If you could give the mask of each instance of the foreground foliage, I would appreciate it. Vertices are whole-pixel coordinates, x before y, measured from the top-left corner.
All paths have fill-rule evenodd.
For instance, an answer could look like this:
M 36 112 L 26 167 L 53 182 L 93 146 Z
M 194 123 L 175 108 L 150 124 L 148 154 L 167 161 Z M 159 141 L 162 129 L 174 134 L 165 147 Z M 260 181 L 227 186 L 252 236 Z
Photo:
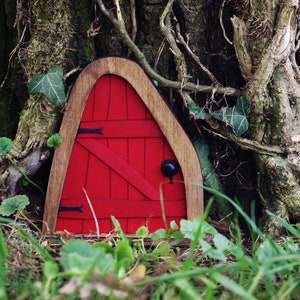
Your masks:
M 112 216 L 116 231 L 103 240 L 94 242 L 74 238 L 70 235 L 61 234 L 59 248 L 44 238 L 38 241 L 26 224 L 20 225 L 15 221 L 1 217 L 0 244 L 0 299 L 230 299 L 299 299 L 300 289 L 300 267 L 299 230 L 278 218 L 289 234 L 276 241 L 270 237 L 263 235 L 253 222 L 239 209 L 252 229 L 252 241 L 246 245 L 237 225 L 235 229 L 235 236 L 233 240 L 220 233 L 205 220 L 212 202 L 211 200 L 202 219 L 181 220 L 180 226 L 171 221 L 169 229 L 160 229 L 150 235 L 146 226 L 138 228 L 135 238 L 130 238 L 124 234 L 117 220 Z

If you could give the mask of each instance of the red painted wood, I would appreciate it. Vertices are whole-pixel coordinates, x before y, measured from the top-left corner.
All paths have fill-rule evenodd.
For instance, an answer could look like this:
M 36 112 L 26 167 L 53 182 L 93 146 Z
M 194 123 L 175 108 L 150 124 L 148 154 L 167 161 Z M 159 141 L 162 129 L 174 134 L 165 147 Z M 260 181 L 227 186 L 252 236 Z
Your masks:
M 115 138 L 143 137 L 145 137 L 145 132 L 148 137 L 162 137 L 162 133 L 155 123 L 151 120 L 119 120 L 115 121 L 105 121 L 105 127 L 103 127 L 103 121 L 82 122 L 80 128 L 102 128 L 103 134 L 101 135 L 97 133 L 90 133 L 80 134 L 78 138 L 94 138 L 98 139 Z
M 145 201 L 121 199 L 96 199 L 90 198 L 91 202 L 96 214 L 97 218 L 101 219 L 113 215 L 119 218 L 141 218 L 145 217 L 146 218 L 157 217 L 162 218 L 161 203 L 158 201 L 145 200 Z M 83 217 L 87 219 L 92 219 L 93 217 L 91 210 L 87 201 L 84 197 L 80 199 L 73 199 L 63 200 L 60 205 L 67 206 L 83 206 L 83 212 L 75 211 L 63 211 L 59 212 L 60 217 L 68 219 L 82 219 Z M 171 217 L 182 217 L 182 212 L 185 208 L 185 204 L 181 201 L 165 201 L 164 204 L 165 210 L 167 215 Z
M 69 165 L 62 195 L 61 206 L 84 206 L 84 212 L 72 211 L 59 212 L 57 221 L 56 230 L 66 230 L 76 233 L 89 233 L 95 231 L 95 222 L 83 193 L 83 188 L 85 188 L 91 201 L 99 223 L 101 233 L 108 232 L 113 229 L 111 215 L 117 217 L 125 233 L 134 233 L 139 226 L 147 225 L 151 231 L 164 227 L 159 193 L 162 189 L 167 221 L 186 219 L 185 189 L 183 184 L 179 183 L 170 184 L 168 179 L 163 176 L 159 167 L 165 159 L 176 159 L 173 152 L 152 116 L 131 85 L 121 78 L 114 75 L 104 75 L 97 81 L 89 96 L 81 121 L 80 128 L 102 128 L 103 134 L 91 133 L 79 133 L 76 138 Z M 183 180 L 182 172 L 174 176 L 174 180 Z
M 67 176 L 65 180 L 64 187 L 62 194 L 62 199 L 76 197 L 82 197 L 84 196 L 82 187 L 84 187 L 87 174 L 89 157 L 89 154 L 76 140 L 73 147 L 72 155 L 73 159 L 70 159 L 68 169 L 68 173 L 71 176 Z M 78 167 L 80 163 L 80 170 Z
M 99 159 L 106 163 L 109 167 L 116 171 L 119 175 L 123 177 L 140 191 L 151 200 L 159 200 L 159 194 L 158 189 L 155 188 L 147 181 L 129 164 L 120 157 L 106 147 L 100 142 L 93 139 L 83 139 L 85 140 L 78 139 L 78 143 L 84 147 Z M 118 139 L 116 142 L 119 143 L 120 149 L 126 149 L 125 147 L 121 147 L 123 141 Z M 116 184 L 116 190 L 120 190 L 121 188 L 115 180 L 112 181 Z M 126 195 L 125 200 L 129 197 Z M 110 149 L 114 149 L 111 146 Z

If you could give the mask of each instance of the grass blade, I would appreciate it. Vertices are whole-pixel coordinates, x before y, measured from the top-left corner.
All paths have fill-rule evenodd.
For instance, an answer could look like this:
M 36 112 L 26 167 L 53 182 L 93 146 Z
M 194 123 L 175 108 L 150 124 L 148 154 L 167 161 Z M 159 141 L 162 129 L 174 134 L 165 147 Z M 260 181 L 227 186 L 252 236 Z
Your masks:
M 45 260 L 54 260 L 54 259 L 48 251 L 30 234 L 20 225 L 18 224 L 13 220 L 1 217 L 0 219 L 0 223 L 6 224 L 10 224 L 17 228 L 22 235 L 23 235 L 26 240 L 30 241 L 37 251 L 41 254 L 41 258 Z
M 8 250 L 7 247 L 2 230 L 0 229 L 0 272 L 0 299 L 6 300 L 7 299 L 6 288 L 7 278 L 7 274 L 5 268 L 5 264 L 7 257 Z
M 295 228 L 288 223 L 287 221 L 282 218 L 279 218 L 281 217 L 275 215 L 271 212 L 267 210 L 268 211 L 266 211 L 268 215 L 274 218 L 280 222 L 284 228 L 288 230 L 288 231 L 294 235 L 299 239 L 300 239 L 300 231 Z
M 213 273 L 213 278 L 220 284 L 225 288 L 229 290 L 235 294 L 240 296 L 244 299 L 251 300 L 256 300 L 258 299 L 249 293 L 234 281 L 223 275 L 219 273 L 215 273 L 214 275 Z

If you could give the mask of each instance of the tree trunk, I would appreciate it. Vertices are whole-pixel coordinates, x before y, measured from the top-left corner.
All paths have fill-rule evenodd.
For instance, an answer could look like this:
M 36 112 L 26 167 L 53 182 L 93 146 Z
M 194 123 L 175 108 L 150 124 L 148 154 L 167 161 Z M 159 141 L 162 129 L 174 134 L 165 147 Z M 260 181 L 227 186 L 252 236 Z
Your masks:
M 27 48 L 21 48 L 19 52 L 19 63 L 23 64 L 25 74 L 28 81 L 34 74 L 46 73 L 51 66 L 61 63 L 66 60 L 70 41 L 72 34 L 72 29 L 70 19 L 69 1 L 65 0 L 54 1 L 28 1 L 28 7 L 18 7 L 16 25 L 32 35 Z M 46 146 L 47 138 L 51 136 L 58 128 L 59 122 L 61 115 L 57 109 L 42 95 L 31 95 L 28 100 L 21 114 L 14 142 L 14 147 L 10 153 L 13 158 L 28 176 L 32 176 L 49 156 L 49 151 Z M 23 176 L 18 170 L 3 159 L 1 163 L 0 178 L 1 198 L 15 195 L 18 191 L 20 187 L 20 182 Z M 21 6 L 25 4 L 21 1 L 18 1 L 17 5 Z
M 15 42 L 17 38 L 17 34 L 14 28 L 16 9 L 16 1 L 1 1 L 0 6 L 0 38 L 1 42 L 0 49 L 0 130 L 1 136 L 13 137 L 16 131 L 18 123 L 18 117 L 21 109 L 27 97 L 26 86 L 20 67 L 16 60 L 9 54 L 14 50 L 16 46 Z M 11 68 L 7 68 L 9 64 Z
M 72 2 L 72 13 L 67 0 L 45 1 L 29 1 L 29 5 L 17 20 L 31 37 L 28 47 L 18 52 L 28 80 L 33 74 L 46 73 L 51 66 L 64 63 L 78 65 L 80 60 L 93 60 L 94 56 L 92 39 L 84 35 L 86 31 L 94 39 L 96 57 L 117 55 L 137 60 L 156 84 L 194 138 L 207 137 L 212 150 L 210 154 L 216 170 L 227 183 L 231 183 L 233 190 L 224 189 L 232 196 L 238 196 L 240 201 L 251 202 L 256 190 L 264 207 L 281 217 L 299 222 L 300 216 L 300 205 L 299 176 L 300 172 L 299 151 L 300 134 L 299 113 L 299 69 L 296 62 L 296 34 L 297 30 L 296 15 L 299 3 L 295 0 L 274 1 L 170 0 L 166 1 L 148 0 L 134 0 L 94 1 L 92 6 L 88 0 Z M 58 127 L 62 114 L 42 96 L 30 96 L 21 115 L 12 155 L 29 175 L 34 173 L 50 153 L 44 145 L 46 140 Z M 191 122 L 187 106 L 196 103 L 208 113 L 223 106 L 233 106 L 240 95 L 244 95 L 252 104 L 249 133 L 251 140 L 235 138 L 224 124 L 216 124 L 209 119 Z M 0 186 L 2 198 L 18 193 L 20 174 L 3 160 L 0 171 Z M 271 218 L 266 217 L 265 230 L 279 235 L 281 226 Z M 253 179 L 251 159 L 245 158 L 250 153 L 240 151 L 240 147 L 252 150 L 256 164 L 256 173 Z M 246 186 L 245 193 L 237 195 L 236 186 Z M 71 56 L 67 50 L 70 44 L 77 52 Z M 16 4 L 24 6 L 24 1 L 18 0 Z M 78 15 L 71 20 L 71 14 Z M 248 189 L 252 192 L 250 201 Z M 77 34 L 72 38 L 73 30 Z M 254 187 L 252 181 L 257 180 Z M 89 19 L 93 14 L 94 20 Z
M 258 186 L 260 198 L 264 207 L 278 216 L 295 221 L 299 221 L 300 215 L 300 198 L 299 175 L 300 168 L 299 151 L 300 133 L 299 112 L 300 98 L 299 73 L 298 66 L 292 62 L 295 36 L 297 29 L 297 24 L 295 18 L 298 7 L 298 1 L 275 1 L 271 2 L 253 1 L 246 7 L 241 7 L 241 11 L 245 14 L 239 18 L 233 17 L 232 21 L 235 32 L 235 45 L 241 69 L 247 83 L 245 91 L 245 95 L 252 104 L 254 116 L 251 120 L 251 134 L 253 139 L 260 144 L 279 148 L 281 153 L 270 155 L 256 153 Z M 265 226 L 265 231 L 280 235 L 281 227 L 276 220 L 266 215 Z

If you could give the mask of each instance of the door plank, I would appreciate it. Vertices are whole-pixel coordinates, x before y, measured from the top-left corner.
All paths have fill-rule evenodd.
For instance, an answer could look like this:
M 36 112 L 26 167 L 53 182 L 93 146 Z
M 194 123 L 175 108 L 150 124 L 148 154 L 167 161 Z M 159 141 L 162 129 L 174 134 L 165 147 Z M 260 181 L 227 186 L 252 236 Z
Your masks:
M 80 128 L 102 128 L 102 134 L 96 133 L 79 133 L 81 139 L 87 136 L 90 138 L 112 138 L 135 137 L 163 137 L 163 134 L 159 128 L 154 122 L 153 120 L 118 120 L 116 121 L 99 121 L 81 122 Z
M 142 201 L 137 200 L 131 201 L 124 201 L 124 199 L 95 199 L 91 198 L 90 200 L 96 215 L 97 219 L 110 219 L 111 214 L 117 218 L 141 218 L 162 217 L 161 202 L 148 200 Z M 76 199 L 62 200 L 61 205 L 64 206 L 78 206 L 83 205 L 83 212 L 73 211 L 59 211 L 59 218 L 74 219 L 93 219 L 93 216 L 86 199 Z M 183 217 L 183 213 L 185 209 L 185 203 L 182 201 L 165 201 L 164 206 L 167 217 Z M 88 195 L 89 191 L 87 191 Z
M 143 193 L 151 200 L 159 200 L 160 198 L 158 189 L 154 187 L 140 174 L 131 166 L 125 161 L 106 147 L 101 143 L 93 139 L 78 139 L 78 143 L 80 144 L 88 150 L 94 155 L 112 168 L 134 186 Z

